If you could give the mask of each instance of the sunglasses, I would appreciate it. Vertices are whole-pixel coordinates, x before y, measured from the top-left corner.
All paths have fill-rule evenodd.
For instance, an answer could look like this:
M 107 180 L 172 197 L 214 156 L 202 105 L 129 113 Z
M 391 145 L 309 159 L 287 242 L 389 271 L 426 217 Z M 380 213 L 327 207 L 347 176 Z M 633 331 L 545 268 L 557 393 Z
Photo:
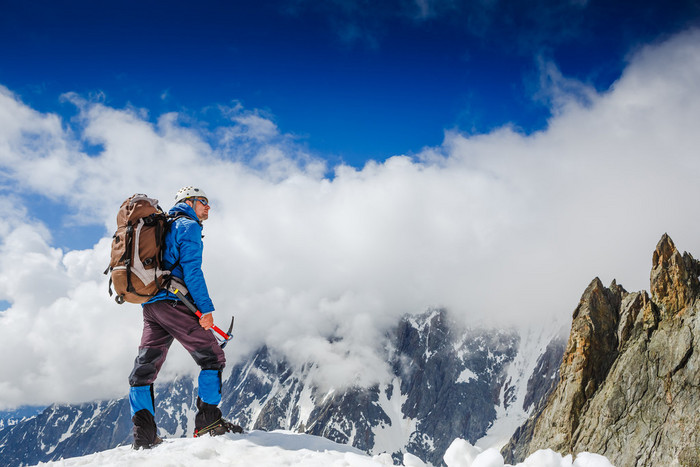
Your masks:
M 207 206 L 209 205 L 208 201 L 202 198 L 194 198 L 195 201 L 197 201 L 201 202 L 203 206 Z

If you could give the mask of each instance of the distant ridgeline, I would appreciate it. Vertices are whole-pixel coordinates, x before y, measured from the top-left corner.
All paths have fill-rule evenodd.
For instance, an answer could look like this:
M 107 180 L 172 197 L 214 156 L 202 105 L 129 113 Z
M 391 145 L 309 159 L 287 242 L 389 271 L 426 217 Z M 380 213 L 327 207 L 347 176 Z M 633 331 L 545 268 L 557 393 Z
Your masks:
M 40 413 L 44 410 L 45 406 L 22 406 L 16 409 L 8 411 L 0 411 L 0 430 L 6 427 L 12 426 L 18 423 L 34 416 Z M 0 301 L 0 307 L 2 302 Z

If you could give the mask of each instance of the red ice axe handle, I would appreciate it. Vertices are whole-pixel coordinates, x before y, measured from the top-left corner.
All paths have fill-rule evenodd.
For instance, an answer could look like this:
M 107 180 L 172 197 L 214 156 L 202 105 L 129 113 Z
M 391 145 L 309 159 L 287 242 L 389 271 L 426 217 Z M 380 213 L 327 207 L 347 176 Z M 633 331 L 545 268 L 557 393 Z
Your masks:
M 202 314 L 186 297 L 179 289 L 175 289 L 173 292 L 187 307 L 196 317 L 201 318 Z M 224 339 L 223 343 L 221 346 L 222 348 L 226 345 L 227 341 L 233 338 L 231 332 L 233 327 L 234 319 L 232 316 L 231 324 L 229 328 L 228 332 L 225 332 L 215 325 L 210 328 Z

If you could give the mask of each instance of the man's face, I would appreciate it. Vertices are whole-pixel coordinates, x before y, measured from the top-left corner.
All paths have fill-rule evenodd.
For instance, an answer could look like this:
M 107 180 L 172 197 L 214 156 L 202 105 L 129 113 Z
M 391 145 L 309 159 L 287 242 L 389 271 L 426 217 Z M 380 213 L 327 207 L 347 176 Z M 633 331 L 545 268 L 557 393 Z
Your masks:
M 192 200 L 193 204 L 193 208 L 198 218 L 203 221 L 208 219 L 208 215 L 210 207 L 207 200 L 203 198 L 193 198 Z

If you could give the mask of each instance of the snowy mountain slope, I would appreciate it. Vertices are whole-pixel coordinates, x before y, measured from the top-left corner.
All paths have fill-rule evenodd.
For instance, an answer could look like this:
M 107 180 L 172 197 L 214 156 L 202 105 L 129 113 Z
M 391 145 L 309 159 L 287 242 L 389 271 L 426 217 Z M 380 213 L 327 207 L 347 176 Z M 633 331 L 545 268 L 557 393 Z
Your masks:
M 128 445 L 78 458 L 61 460 L 39 465 L 60 466 L 86 466 L 99 465 L 104 467 L 130 465 L 208 467 L 215 465 L 270 467 L 300 466 L 317 467 L 337 466 L 358 467 L 379 467 L 394 464 L 389 456 L 370 457 L 361 451 L 348 446 L 341 445 L 319 437 L 282 431 L 266 432 L 255 431 L 242 435 L 229 434 L 217 437 L 211 437 L 179 439 L 166 439 L 163 444 L 151 450 L 134 451 Z
M 371 456 L 351 447 L 335 443 L 323 438 L 278 430 L 273 432 L 254 431 L 243 435 L 229 434 L 217 437 L 205 437 L 197 439 L 168 439 L 154 449 L 134 451 L 128 445 L 82 457 L 56 461 L 41 465 L 56 467 L 74 467 L 99 465 L 103 467 L 120 467 L 126 465 L 141 465 L 177 467 L 209 467 L 213 465 L 271 467 L 384 467 L 398 465 L 408 467 L 425 467 L 426 463 L 411 454 L 404 454 L 401 464 L 396 464 L 388 454 Z M 505 467 L 502 456 L 494 449 L 483 451 L 458 438 L 451 445 L 444 457 L 445 464 L 449 467 Z M 535 453 L 516 467 L 613 467 L 603 456 L 581 452 L 573 462 L 571 456 L 562 456 L 547 449 Z
M 517 428 L 527 420 L 536 404 L 545 398 L 554 387 L 557 381 L 559 365 L 565 348 L 566 336 L 562 331 L 553 332 L 552 329 L 541 328 L 527 330 L 521 339 L 517 355 L 508 367 L 506 372 L 505 383 L 502 387 L 498 405 L 496 405 L 497 417 L 485 435 L 478 440 L 476 446 L 483 449 L 494 448 L 500 448 L 508 442 Z
M 239 365 L 235 365 L 224 382 L 221 408 L 225 416 L 250 430 L 285 430 L 321 436 L 342 444 L 350 445 L 372 455 L 387 453 L 400 462 L 408 452 L 438 466 L 452 439 L 461 438 L 483 447 L 502 444 L 545 391 L 558 368 L 563 349 L 548 344 L 551 333 L 542 332 L 520 336 L 517 332 L 465 329 L 451 320 L 446 310 L 431 310 L 420 316 L 407 316 L 386 335 L 385 357 L 393 373 L 390 382 L 375 387 L 320 390 L 314 383 L 315 362 L 292 366 L 279 351 L 263 347 Z M 120 400 L 72 406 L 52 406 L 35 418 L 0 431 L 0 464 L 10 466 L 88 454 L 132 442 L 127 397 Z M 188 436 L 193 432 L 196 393 L 193 378 L 184 377 L 156 387 L 156 418 L 162 436 L 173 438 Z
M 79 456 L 112 448 L 119 445 L 132 443 L 132 429 L 128 399 L 125 397 L 121 399 L 73 405 L 52 405 L 36 416 L 0 431 L 0 465 L 11 466 L 49 461 L 55 459 Z M 189 402 L 195 396 L 192 378 L 184 377 L 169 383 L 157 386 L 156 395 L 159 401 L 158 422 L 162 435 L 172 437 L 183 436 L 193 431 L 184 432 L 183 427 L 193 426 L 194 404 Z
M 35 417 L 0 431 L 0 464 L 7 466 L 19 465 L 64 457 L 79 456 L 89 452 L 95 452 L 119 445 L 127 440 L 131 431 L 128 402 L 125 398 L 120 400 L 96 402 L 77 405 L 53 405 Z
M 42 412 L 46 407 L 32 406 L 23 406 L 12 410 L 4 411 L 0 411 L 0 429 L 11 426 L 28 419 Z
M 504 404 L 499 398 L 506 379 L 506 370 L 517 354 L 520 341 L 518 334 L 514 332 L 463 329 L 450 319 L 445 310 L 431 310 L 422 315 L 405 317 L 387 337 L 386 360 L 392 365 L 393 377 L 389 383 L 369 388 L 351 388 L 341 391 L 320 392 L 312 383 L 313 362 L 298 368 L 291 368 L 283 357 L 264 347 L 245 366 L 236 369 L 225 385 L 223 406 L 231 408 L 224 413 L 244 426 L 269 429 L 279 428 L 322 436 L 343 444 L 349 444 L 372 454 L 387 452 L 400 459 L 402 452 L 408 452 L 438 464 L 452 439 L 462 437 L 473 443 L 482 438 L 498 416 L 496 407 Z M 529 374 L 517 381 L 524 385 Z

